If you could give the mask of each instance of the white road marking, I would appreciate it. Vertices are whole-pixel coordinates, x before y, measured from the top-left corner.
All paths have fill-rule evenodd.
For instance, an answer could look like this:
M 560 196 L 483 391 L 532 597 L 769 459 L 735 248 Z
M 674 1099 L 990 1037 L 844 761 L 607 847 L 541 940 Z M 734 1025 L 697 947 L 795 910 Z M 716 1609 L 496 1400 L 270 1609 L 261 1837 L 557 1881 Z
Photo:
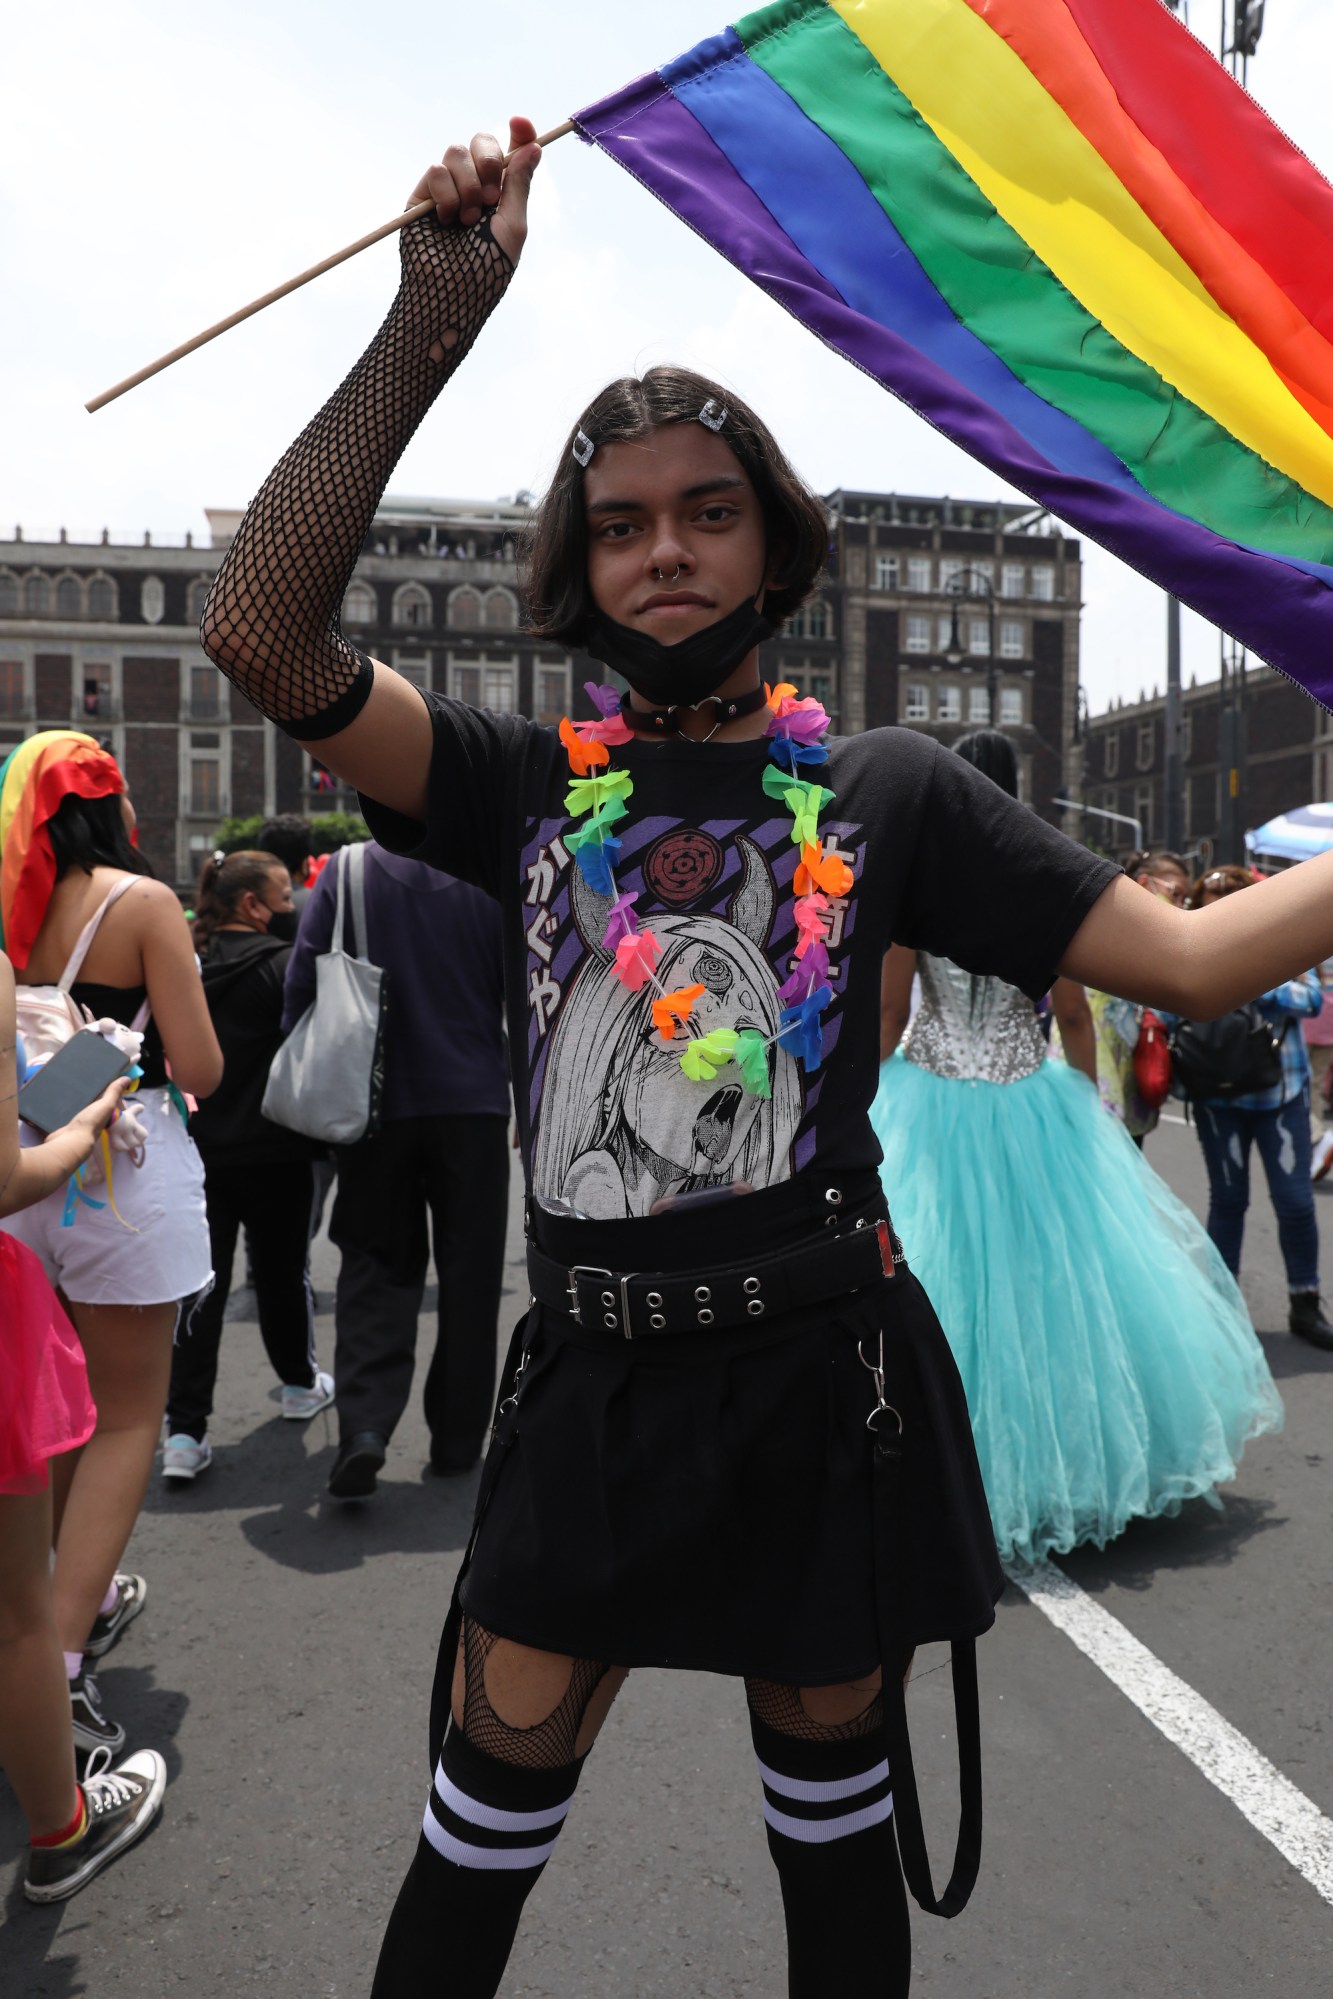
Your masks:
M 1052 1565 L 1008 1573 L 1034 1606 L 1084 1653 L 1155 1727 L 1159 1729 L 1328 1902 L 1333 1903 L 1333 1820 L 1329 1819 L 1207 1701 L 1152 1654 L 1129 1630 Z

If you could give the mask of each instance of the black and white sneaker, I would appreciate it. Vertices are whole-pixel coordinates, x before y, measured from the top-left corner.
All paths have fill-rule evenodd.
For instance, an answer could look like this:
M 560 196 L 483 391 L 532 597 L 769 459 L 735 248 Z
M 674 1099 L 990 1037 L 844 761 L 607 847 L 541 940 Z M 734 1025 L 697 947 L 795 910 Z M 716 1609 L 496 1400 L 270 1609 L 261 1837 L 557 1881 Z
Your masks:
M 146 1598 L 146 1581 L 141 1576 L 117 1573 L 113 1579 L 117 1592 L 117 1604 L 110 1614 L 97 1613 L 84 1648 L 85 1655 L 100 1658 L 115 1644 L 128 1624 L 142 1612 Z
M 104 1747 L 94 1752 L 82 1785 L 87 1814 L 87 1830 L 76 1843 L 60 1848 L 31 1848 L 23 1891 L 31 1902 L 45 1903 L 67 1898 L 86 1885 L 107 1863 L 146 1832 L 160 1809 L 166 1782 L 166 1764 L 156 1750 L 139 1750 L 115 1769 L 108 1768 L 112 1751 Z
M 77 1678 L 69 1683 L 72 1715 L 73 1740 L 76 1749 L 85 1752 L 103 1748 L 113 1755 L 124 1747 L 125 1733 L 123 1726 L 109 1720 L 102 1709 L 101 1698 L 94 1675 L 85 1662 Z

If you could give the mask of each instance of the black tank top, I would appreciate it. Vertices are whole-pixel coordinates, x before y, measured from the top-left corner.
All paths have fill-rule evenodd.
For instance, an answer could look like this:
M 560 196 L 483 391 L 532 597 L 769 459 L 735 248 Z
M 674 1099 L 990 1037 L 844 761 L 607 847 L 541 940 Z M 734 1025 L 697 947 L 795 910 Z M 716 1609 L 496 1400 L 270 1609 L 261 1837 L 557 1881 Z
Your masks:
M 79 1007 L 86 1007 L 94 1019 L 110 1018 L 130 1027 L 147 996 L 146 987 L 126 988 L 86 981 L 76 981 L 71 988 L 71 996 Z M 146 1030 L 140 1062 L 144 1072 L 139 1088 L 161 1087 L 168 1082 L 164 1053 L 156 1024 L 150 1017 Z

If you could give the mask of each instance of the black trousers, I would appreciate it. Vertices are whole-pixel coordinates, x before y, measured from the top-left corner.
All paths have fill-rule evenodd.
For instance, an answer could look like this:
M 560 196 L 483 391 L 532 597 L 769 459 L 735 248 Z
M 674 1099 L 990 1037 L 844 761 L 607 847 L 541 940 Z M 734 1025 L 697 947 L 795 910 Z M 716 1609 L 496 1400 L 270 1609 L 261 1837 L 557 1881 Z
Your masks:
M 443 1464 L 466 1464 L 479 1454 L 492 1415 L 496 1364 L 496 1338 L 506 1236 L 509 1153 L 507 1118 L 491 1115 L 428 1116 L 387 1122 L 377 1134 L 339 1151 L 337 1191 L 329 1231 L 342 1256 L 336 1294 L 336 1399 L 342 1438 L 369 1430 L 389 1438 L 408 1403 L 414 1367 L 418 1322 L 432 1237 L 438 1281 L 438 1334 L 422 1397 L 433 1459 Z
M 313 1198 L 312 1168 L 306 1160 L 288 1158 L 274 1164 L 221 1165 L 203 1155 L 214 1286 L 183 1329 L 174 1348 L 167 1414 L 169 1433 L 204 1438 L 212 1409 L 220 1345 L 239 1229 L 246 1228 L 261 1336 L 275 1373 L 283 1384 L 309 1388 L 315 1379 L 313 1301 L 307 1274 L 307 1233 Z

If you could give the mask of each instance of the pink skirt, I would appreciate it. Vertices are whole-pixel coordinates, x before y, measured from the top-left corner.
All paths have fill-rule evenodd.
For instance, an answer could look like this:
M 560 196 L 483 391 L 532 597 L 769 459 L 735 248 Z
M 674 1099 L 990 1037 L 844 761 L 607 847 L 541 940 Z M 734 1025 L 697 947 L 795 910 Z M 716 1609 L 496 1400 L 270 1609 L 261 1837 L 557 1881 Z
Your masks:
M 33 1252 L 0 1230 L 0 1494 L 32 1494 L 46 1489 L 49 1459 L 85 1443 L 96 1425 L 96 1410 L 89 1392 L 85 1359 L 76 1332 L 65 1315 Z

